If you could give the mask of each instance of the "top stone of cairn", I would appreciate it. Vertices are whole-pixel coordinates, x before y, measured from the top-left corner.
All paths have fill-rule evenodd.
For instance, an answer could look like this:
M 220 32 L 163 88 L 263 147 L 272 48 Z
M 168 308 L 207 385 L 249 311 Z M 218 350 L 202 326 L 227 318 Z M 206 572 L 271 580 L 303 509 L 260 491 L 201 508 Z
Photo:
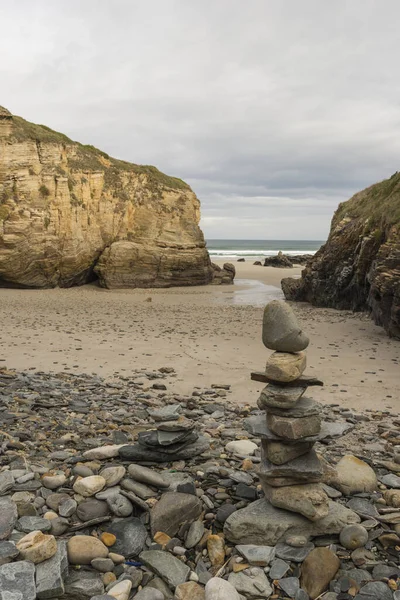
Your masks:
M 267 304 L 264 311 L 262 338 L 264 345 L 268 348 L 276 351 L 294 353 L 304 350 L 309 344 L 309 339 L 306 334 L 302 331 L 296 317 L 288 304 L 282 301 L 274 300 Z

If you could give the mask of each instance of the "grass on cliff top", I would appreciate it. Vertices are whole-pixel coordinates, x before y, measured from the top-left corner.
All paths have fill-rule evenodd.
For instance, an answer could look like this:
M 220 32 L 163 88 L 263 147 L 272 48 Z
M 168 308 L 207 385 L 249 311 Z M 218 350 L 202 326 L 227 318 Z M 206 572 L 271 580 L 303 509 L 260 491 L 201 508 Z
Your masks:
M 373 185 L 366 189 L 356 194 L 349 200 L 340 204 L 335 215 L 335 224 L 345 217 L 358 218 L 368 221 L 368 229 L 379 228 L 384 229 L 393 225 L 400 225 L 400 173 L 396 172 L 388 179 Z
M 77 152 L 75 157 L 69 159 L 69 165 L 71 169 L 82 170 L 99 170 L 106 171 L 110 169 L 114 171 L 119 170 L 129 171 L 134 173 L 147 175 L 150 183 L 157 184 L 174 189 L 189 190 L 190 188 L 184 181 L 178 178 L 169 176 L 163 173 L 153 166 L 149 165 L 139 165 L 110 157 L 104 152 L 91 145 L 85 145 L 74 141 L 65 135 L 54 130 L 44 125 L 40 125 L 29 122 L 18 116 L 13 116 L 13 130 L 11 136 L 19 142 L 25 141 L 30 139 L 40 143 L 56 143 L 76 146 Z M 111 161 L 110 167 L 104 164 L 104 159 Z

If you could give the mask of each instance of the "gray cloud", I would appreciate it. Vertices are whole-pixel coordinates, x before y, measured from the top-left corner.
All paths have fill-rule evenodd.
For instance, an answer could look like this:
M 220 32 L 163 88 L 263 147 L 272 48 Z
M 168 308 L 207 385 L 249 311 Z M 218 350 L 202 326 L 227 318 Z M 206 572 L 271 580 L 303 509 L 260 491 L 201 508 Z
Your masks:
M 202 202 L 202 225 L 207 237 L 324 239 L 328 232 L 331 216 L 338 203 L 365 186 L 391 175 L 398 168 L 397 159 L 400 149 L 400 81 L 396 74 L 400 42 L 397 25 L 400 15 L 400 5 L 394 0 L 337 0 L 334 4 L 317 0 L 255 0 L 245 3 L 241 0 L 149 0 L 145 3 L 134 0 L 51 0 L 16 0 L 0 5 L 1 36 L 0 41 L 0 103 L 31 121 L 44 123 L 80 141 L 93 144 L 119 158 L 156 166 L 191 183 Z

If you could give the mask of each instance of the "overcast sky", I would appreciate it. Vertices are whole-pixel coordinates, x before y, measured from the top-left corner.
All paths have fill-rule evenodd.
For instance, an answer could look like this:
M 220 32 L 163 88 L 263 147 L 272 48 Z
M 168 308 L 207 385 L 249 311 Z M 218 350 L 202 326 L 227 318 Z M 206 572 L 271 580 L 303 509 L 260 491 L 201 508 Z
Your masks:
M 399 168 L 400 126 L 400 2 L 394 0 L 161 0 L 10 0 L 0 2 L 0 104 L 29 120 L 45 124 L 83 143 L 91 143 L 116 157 L 142 164 L 151 164 L 190 183 L 202 202 L 202 227 L 207 238 L 300 239 L 325 239 L 336 205 L 367 185 L 390 176 Z

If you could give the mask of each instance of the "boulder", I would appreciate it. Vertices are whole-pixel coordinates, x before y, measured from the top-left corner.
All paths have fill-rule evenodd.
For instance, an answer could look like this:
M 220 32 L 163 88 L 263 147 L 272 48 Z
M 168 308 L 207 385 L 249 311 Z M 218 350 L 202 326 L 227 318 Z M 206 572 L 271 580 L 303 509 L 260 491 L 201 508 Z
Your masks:
M 280 250 L 277 255 L 270 257 L 266 257 L 264 261 L 264 266 L 280 268 L 292 268 L 293 264 L 289 257 L 283 254 Z
M 234 265 L 230 263 L 225 263 L 222 268 L 214 263 L 211 263 L 212 271 L 212 277 L 211 284 L 215 285 L 226 284 L 233 284 L 236 273 L 236 270 Z
M 291 307 L 286 303 L 278 300 L 274 300 L 266 305 L 263 316 L 263 320 L 262 339 L 265 346 L 270 349 L 281 352 L 286 352 L 291 353 L 305 350 L 309 343 L 309 339 L 303 332 Z

